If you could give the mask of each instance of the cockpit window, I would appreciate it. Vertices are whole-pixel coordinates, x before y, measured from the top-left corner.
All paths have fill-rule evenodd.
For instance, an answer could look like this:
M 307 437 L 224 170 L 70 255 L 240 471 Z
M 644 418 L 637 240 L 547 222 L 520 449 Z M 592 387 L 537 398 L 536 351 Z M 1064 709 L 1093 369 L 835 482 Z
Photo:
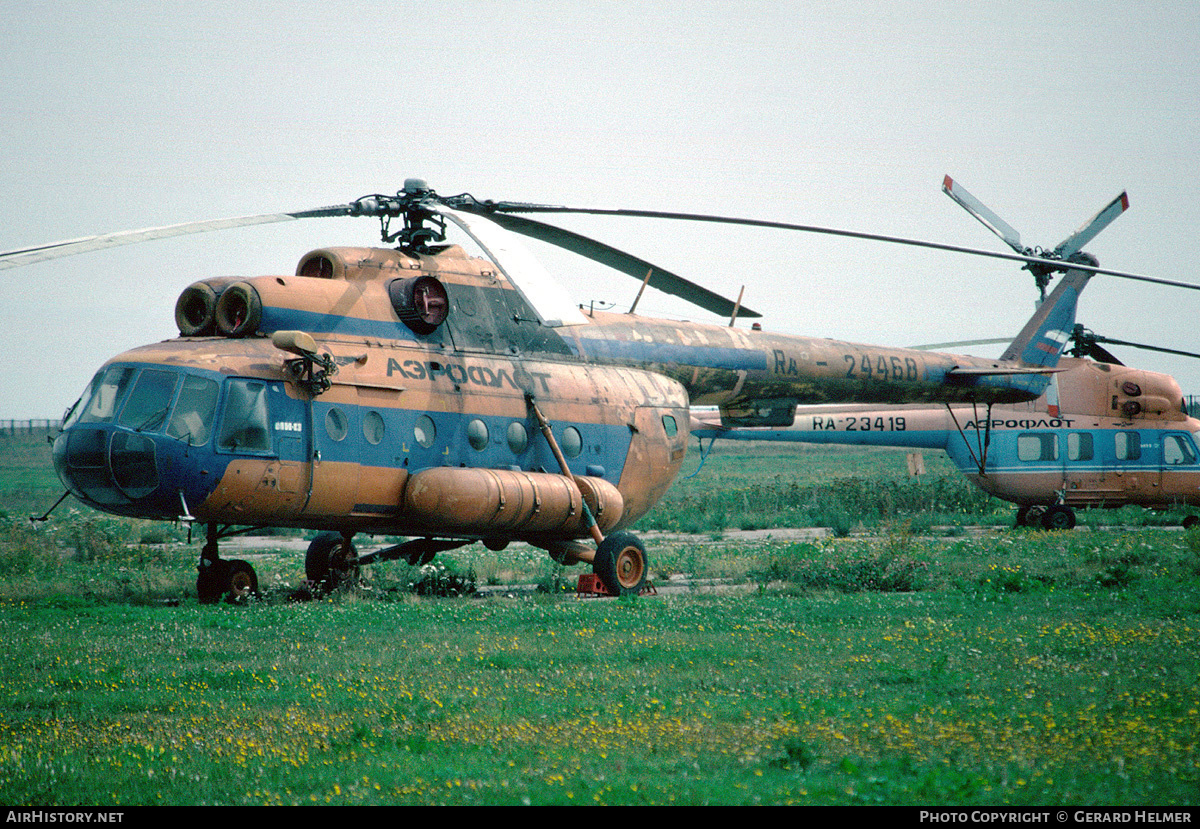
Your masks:
M 78 400 L 69 408 L 64 416 L 61 429 L 65 430 L 75 423 L 83 414 L 86 406 L 91 402 L 94 393 L 96 389 L 100 384 L 105 372 L 98 372 L 94 377 Z
M 112 421 L 117 411 L 117 405 L 134 372 L 132 367 L 111 367 L 105 371 L 103 376 L 86 405 L 80 420 L 83 423 Z
M 266 383 L 262 381 L 232 379 L 227 382 L 227 395 L 219 434 L 218 445 L 222 450 L 261 452 L 270 451 L 271 447 L 266 390 Z
M 167 435 L 196 446 L 205 444 L 210 436 L 215 413 L 219 385 L 214 381 L 206 378 L 194 376 L 186 376 L 173 414 L 167 429 Z
M 171 371 L 144 369 L 139 375 L 121 412 L 119 425 L 136 431 L 155 432 L 163 428 L 174 394 L 179 375 Z

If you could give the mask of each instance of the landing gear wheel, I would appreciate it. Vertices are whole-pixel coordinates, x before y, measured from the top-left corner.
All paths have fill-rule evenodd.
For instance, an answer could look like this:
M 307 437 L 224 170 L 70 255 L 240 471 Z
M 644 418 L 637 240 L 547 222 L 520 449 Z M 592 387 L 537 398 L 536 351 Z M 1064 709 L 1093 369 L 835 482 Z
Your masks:
M 340 586 L 357 583 L 359 572 L 355 547 L 345 540 L 340 532 L 321 532 L 310 543 L 306 555 L 305 569 L 308 580 L 321 585 L 327 590 L 333 590 Z
M 1200 517 L 1193 515 L 1188 515 L 1183 519 L 1182 523 L 1183 529 L 1189 529 L 1200 523 Z
M 230 563 L 219 559 L 215 561 L 204 559 L 198 569 L 197 586 L 198 599 L 201 604 L 214 604 L 229 590 Z
M 1076 517 L 1074 511 L 1068 506 L 1060 504 L 1049 507 L 1041 517 L 1041 525 L 1048 530 L 1069 530 L 1074 528 L 1076 524 Z
M 252 566 L 243 560 L 228 561 L 227 594 L 229 601 L 234 602 L 246 601 L 259 595 L 257 575 Z
M 1021 507 L 1017 512 L 1016 519 L 1016 526 L 1034 527 L 1038 527 L 1042 526 L 1041 521 L 1046 509 L 1043 505 L 1029 505 Z
M 648 561 L 645 549 L 641 541 L 632 533 L 622 531 L 614 533 L 603 540 L 597 549 L 593 563 L 593 571 L 604 584 L 609 593 L 616 595 L 637 595 L 645 585 L 648 568 Z

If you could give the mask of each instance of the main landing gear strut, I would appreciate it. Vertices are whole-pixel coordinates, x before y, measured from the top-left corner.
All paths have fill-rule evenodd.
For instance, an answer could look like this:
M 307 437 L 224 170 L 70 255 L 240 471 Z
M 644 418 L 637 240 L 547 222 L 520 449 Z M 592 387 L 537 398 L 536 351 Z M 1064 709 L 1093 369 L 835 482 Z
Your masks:
M 598 576 L 608 592 L 613 595 L 638 595 L 645 585 L 648 568 L 648 560 L 644 545 L 633 533 L 618 530 L 605 538 L 580 491 L 580 500 L 589 531 L 597 546 L 591 560 L 594 574 Z M 526 395 L 527 405 L 537 420 L 541 431 L 560 466 L 563 475 L 574 480 L 564 456 L 554 436 L 550 425 L 530 395 Z M 591 551 L 579 551 L 574 554 L 580 560 L 587 561 Z

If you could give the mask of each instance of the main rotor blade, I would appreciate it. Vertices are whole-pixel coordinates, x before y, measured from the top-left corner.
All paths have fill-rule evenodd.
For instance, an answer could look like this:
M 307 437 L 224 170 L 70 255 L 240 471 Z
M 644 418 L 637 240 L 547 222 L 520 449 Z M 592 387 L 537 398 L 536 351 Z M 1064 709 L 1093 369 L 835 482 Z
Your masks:
M 1113 339 L 1097 335 L 1092 335 L 1089 339 L 1093 342 L 1132 347 L 1147 350 L 1187 357 L 1200 358 L 1200 353 L 1178 350 L 1138 343 Z
M 1093 340 L 1087 343 L 1079 349 L 1079 353 L 1090 357 L 1099 362 L 1113 365 L 1124 366 L 1125 364 L 1113 354 Z
M 351 215 L 351 205 L 342 205 L 288 213 L 265 214 L 192 222 L 175 225 L 112 233 L 61 241 L 38 246 L 0 252 L 0 269 L 6 269 L 71 255 L 162 238 L 306 218 L 329 217 Z
M 735 302 L 645 260 L 598 241 L 566 229 L 518 216 L 501 213 L 488 213 L 487 218 L 508 230 L 558 246 L 641 280 L 649 273 L 648 285 L 659 290 L 682 298 L 704 309 L 725 317 L 730 316 L 738 306 Z M 762 317 L 760 313 L 741 306 L 738 315 L 744 317 Z
M 543 324 L 553 327 L 588 323 L 586 319 L 559 282 L 554 281 L 537 260 L 521 245 L 513 234 L 505 233 L 493 217 L 468 214 L 430 201 L 425 207 L 451 221 L 470 236 L 534 310 Z
M 512 202 L 481 202 L 473 208 L 455 204 L 456 208 L 487 215 L 492 211 L 502 213 L 565 213 L 695 221 L 790 230 L 872 241 L 878 241 L 1037 265 L 1060 271 L 1075 270 L 1158 284 L 1195 290 L 1200 290 L 1200 284 L 1161 279 L 1042 256 L 999 252 L 893 236 L 782 222 L 716 215 L 625 209 L 584 208 Z
M 1005 338 L 980 339 L 972 340 L 949 342 L 911 346 L 907 347 L 913 350 L 925 350 L 936 351 L 944 349 L 980 345 L 1005 344 L 1011 344 L 1013 337 Z
M 1074 233 L 1056 247 L 1054 252 L 1059 256 L 1066 259 L 1082 249 L 1086 244 L 1116 218 L 1129 208 L 1128 194 L 1124 191 Z
M 947 175 L 945 175 L 942 187 L 943 191 L 1004 241 L 1015 251 L 1020 254 L 1026 254 L 1026 249 L 1021 245 L 1019 233 Z

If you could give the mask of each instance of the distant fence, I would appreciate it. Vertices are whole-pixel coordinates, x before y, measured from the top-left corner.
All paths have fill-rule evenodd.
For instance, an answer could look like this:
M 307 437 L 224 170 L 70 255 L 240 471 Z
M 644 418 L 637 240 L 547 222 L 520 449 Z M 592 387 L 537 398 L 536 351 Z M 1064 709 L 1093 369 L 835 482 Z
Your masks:
M 30 419 L 20 420 L 14 419 L 0 420 L 0 435 L 32 434 L 42 432 L 51 432 L 59 430 L 61 419 Z

